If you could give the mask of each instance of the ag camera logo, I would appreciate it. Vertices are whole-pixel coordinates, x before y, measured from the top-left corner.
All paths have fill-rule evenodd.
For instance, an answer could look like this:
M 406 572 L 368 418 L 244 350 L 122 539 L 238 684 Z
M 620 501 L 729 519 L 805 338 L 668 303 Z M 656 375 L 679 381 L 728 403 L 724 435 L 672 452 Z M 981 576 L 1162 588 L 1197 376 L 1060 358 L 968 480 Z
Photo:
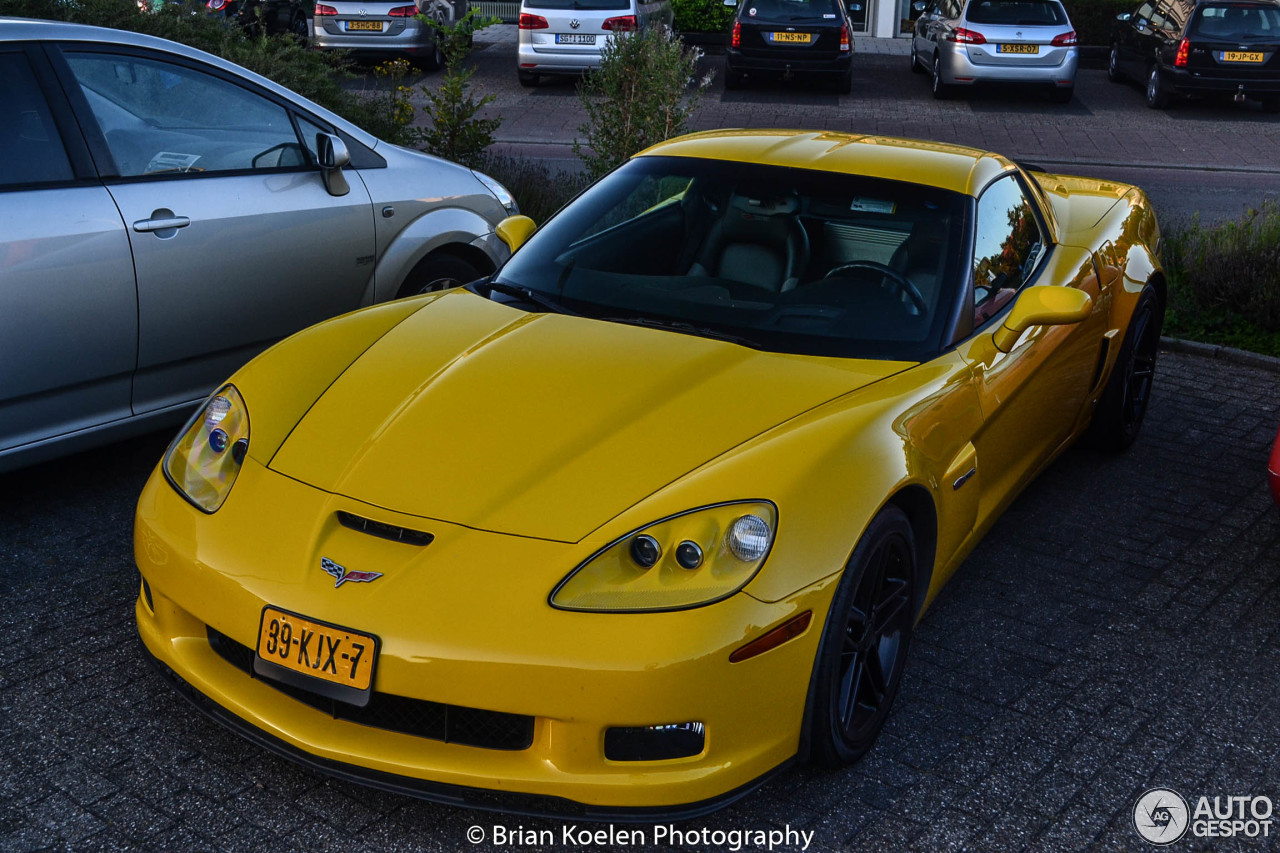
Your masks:
M 1179 794 L 1169 789 L 1155 788 L 1144 793 L 1136 802 L 1133 815 L 1134 826 L 1143 839 L 1155 845 L 1165 845 L 1174 843 L 1184 836 L 1189 826 L 1189 812 L 1187 803 Z

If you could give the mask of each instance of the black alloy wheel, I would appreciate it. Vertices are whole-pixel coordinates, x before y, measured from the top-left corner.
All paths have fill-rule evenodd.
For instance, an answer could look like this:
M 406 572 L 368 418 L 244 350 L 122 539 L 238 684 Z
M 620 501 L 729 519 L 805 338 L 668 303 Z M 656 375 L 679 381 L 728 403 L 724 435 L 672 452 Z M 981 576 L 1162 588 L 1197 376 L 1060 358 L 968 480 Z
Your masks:
M 299 11 L 293 18 L 290 23 L 289 30 L 295 37 L 300 45 L 307 46 L 310 40 L 310 26 L 308 18 L 305 13 Z
M 444 290 L 466 284 L 483 277 L 483 273 L 478 270 L 470 263 L 455 255 L 437 254 L 423 259 L 408 276 L 398 295 L 399 298 Z
M 1110 51 L 1108 63 L 1107 74 L 1108 80 L 1112 82 L 1122 82 L 1123 76 L 1119 67 L 1119 44 L 1112 44 Z
M 1171 96 L 1161 74 L 1158 65 L 1152 65 L 1148 74 L 1146 93 L 1146 104 L 1153 109 L 1164 109 L 1169 105 Z
M 1118 451 L 1128 448 L 1138 437 L 1150 400 L 1163 321 L 1164 306 L 1154 288 L 1149 283 L 1140 294 L 1110 377 L 1095 409 L 1090 427 L 1085 436 L 1086 442 L 1098 448 Z
M 819 650 L 813 708 L 811 712 L 812 757 L 816 764 L 832 766 L 854 762 L 870 749 L 887 718 L 901 680 L 915 616 L 915 585 L 916 559 L 912 527 L 902 510 L 890 505 L 875 517 L 857 546 L 835 594 Z

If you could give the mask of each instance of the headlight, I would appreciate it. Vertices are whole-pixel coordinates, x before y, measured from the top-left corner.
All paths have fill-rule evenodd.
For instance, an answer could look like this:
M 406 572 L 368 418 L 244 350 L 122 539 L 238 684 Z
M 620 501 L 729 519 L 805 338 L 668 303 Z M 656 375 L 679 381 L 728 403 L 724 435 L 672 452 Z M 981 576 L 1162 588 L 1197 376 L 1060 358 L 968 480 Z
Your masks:
M 235 386 L 227 385 L 210 398 L 166 452 L 163 469 L 170 484 L 192 503 L 206 513 L 213 513 L 222 505 L 234 483 L 247 452 L 250 430 L 247 408 Z
M 491 191 L 504 207 L 509 215 L 516 215 L 519 211 L 518 206 L 512 194 L 500 183 L 494 179 L 476 170 L 472 170 L 474 176 Z
M 598 551 L 561 581 L 551 594 L 551 605 L 562 609 L 585 611 L 656 611 L 687 608 L 713 603 L 738 591 L 754 576 L 768 556 L 777 522 L 777 509 L 765 500 L 713 505 L 673 516 L 634 531 Z

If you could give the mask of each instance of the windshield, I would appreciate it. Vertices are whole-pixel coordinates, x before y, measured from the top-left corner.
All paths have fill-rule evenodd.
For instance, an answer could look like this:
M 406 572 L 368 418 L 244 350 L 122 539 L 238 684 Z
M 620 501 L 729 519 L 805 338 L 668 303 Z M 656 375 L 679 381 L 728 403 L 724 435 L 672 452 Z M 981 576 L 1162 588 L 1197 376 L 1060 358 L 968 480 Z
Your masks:
M 539 230 L 499 273 L 491 298 L 529 302 L 510 295 L 523 287 L 576 313 L 622 322 L 640 322 L 713 337 L 723 337 L 770 351 L 920 361 L 937 352 L 954 298 L 967 196 L 931 187 L 846 174 L 682 157 L 641 157 L 609 174 Z
M 805 22 L 841 21 L 840 7 L 836 0 L 747 0 L 742 13 L 742 18 L 753 23 L 760 22 Z
M 970 23 L 981 24 L 1020 26 L 1062 26 L 1067 24 L 1068 20 L 1066 13 L 1060 4 L 1051 0 L 979 0 L 971 3 L 967 12 L 967 19 Z
M 1195 37 L 1241 42 L 1258 41 L 1280 41 L 1280 7 L 1247 4 L 1202 5 L 1189 34 Z

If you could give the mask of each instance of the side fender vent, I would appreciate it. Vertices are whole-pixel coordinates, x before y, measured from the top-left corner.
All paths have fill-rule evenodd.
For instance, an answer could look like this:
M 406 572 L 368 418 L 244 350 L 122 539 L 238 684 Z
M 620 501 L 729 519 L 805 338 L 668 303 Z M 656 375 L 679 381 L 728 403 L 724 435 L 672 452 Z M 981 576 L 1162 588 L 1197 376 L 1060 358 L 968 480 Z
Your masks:
M 358 516 L 344 511 L 340 511 L 335 514 L 339 522 L 342 526 L 373 536 L 412 545 L 421 547 L 430 544 L 434 538 L 433 534 L 393 525 Z

